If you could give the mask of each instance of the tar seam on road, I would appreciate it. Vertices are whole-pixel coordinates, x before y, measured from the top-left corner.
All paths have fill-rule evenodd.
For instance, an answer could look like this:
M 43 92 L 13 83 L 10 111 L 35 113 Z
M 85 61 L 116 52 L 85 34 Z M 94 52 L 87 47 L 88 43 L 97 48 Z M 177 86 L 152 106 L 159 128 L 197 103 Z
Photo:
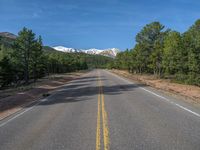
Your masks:
M 96 150 L 100 150 L 101 148 L 101 132 L 100 134 L 101 130 L 101 112 L 102 114 L 102 120 L 103 132 L 103 136 L 104 150 L 109 150 L 110 148 L 109 146 L 110 142 L 109 135 L 108 120 L 107 113 L 105 109 L 104 95 L 103 92 L 102 83 L 101 81 L 99 71 L 98 73 L 98 84 L 99 88 L 98 101 L 98 105 L 97 122 L 96 143 Z

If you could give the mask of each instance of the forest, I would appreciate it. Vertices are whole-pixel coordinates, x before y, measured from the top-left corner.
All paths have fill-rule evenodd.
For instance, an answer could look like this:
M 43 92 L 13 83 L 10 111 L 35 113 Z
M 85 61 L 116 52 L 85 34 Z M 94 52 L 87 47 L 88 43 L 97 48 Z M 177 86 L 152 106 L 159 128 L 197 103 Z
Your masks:
M 167 28 L 159 22 L 153 22 L 143 27 L 141 31 L 137 34 L 135 39 L 136 41 L 135 47 L 133 49 L 127 50 L 118 54 L 114 62 L 112 62 L 108 67 L 113 68 L 127 70 L 131 73 L 138 74 L 152 74 L 159 78 L 171 79 L 172 80 L 179 83 L 190 84 L 200 86 L 200 20 L 197 20 L 188 30 L 183 33 L 178 32 Z
M 98 55 L 91 55 L 83 53 L 69 53 L 59 52 L 47 46 L 43 46 L 42 37 L 35 35 L 32 30 L 25 28 L 22 29 L 15 38 L 11 38 L 0 36 L 0 88 L 4 87 L 17 86 L 24 84 L 29 84 L 30 82 L 34 82 L 39 78 L 57 73 L 65 73 L 80 70 L 95 68 L 111 68 L 127 70 L 131 73 L 138 74 L 152 74 L 159 78 L 170 79 L 179 83 L 190 84 L 200 86 L 200 20 L 197 20 L 188 30 L 182 33 L 167 28 L 159 22 L 153 22 L 144 26 L 136 36 L 135 40 L 136 42 L 134 48 L 125 50 L 125 51 L 118 53 L 115 59 Z
M 61 73 L 66 73 L 74 71 L 89 69 L 96 68 L 105 68 L 107 64 L 114 60 L 113 59 L 105 56 L 85 54 L 86 53 L 66 53 L 57 51 L 52 48 L 47 46 L 43 46 L 41 35 L 37 37 L 33 31 L 24 27 L 18 34 L 17 38 L 12 38 L 0 36 L 0 88 L 16 87 L 21 85 L 28 84 L 35 81 L 39 78 L 52 74 Z

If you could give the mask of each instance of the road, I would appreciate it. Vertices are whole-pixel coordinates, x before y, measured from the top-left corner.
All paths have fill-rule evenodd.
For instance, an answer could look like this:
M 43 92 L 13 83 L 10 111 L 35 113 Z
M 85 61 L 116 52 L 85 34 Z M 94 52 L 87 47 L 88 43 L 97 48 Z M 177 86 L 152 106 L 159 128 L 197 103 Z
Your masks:
M 40 101 L 36 104 L 25 108 L 16 114 L 0 122 L 0 150 L 110 150 L 196 150 L 200 150 L 200 110 L 180 100 L 165 94 L 146 86 L 134 83 L 111 73 L 105 70 L 94 70 L 77 79 L 72 81 L 56 91 L 49 97 Z

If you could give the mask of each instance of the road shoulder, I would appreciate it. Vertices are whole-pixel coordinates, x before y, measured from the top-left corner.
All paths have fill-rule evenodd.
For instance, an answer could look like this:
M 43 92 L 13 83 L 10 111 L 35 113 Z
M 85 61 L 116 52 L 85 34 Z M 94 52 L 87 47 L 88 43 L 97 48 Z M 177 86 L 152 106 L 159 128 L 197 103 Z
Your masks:
M 18 90 L 13 94 L 11 95 L 0 99 L 0 120 L 2 120 L 20 111 L 24 108 L 35 103 L 42 98 L 47 97 L 45 96 L 51 95 L 52 92 L 59 88 L 60 88 L 70 81 L 74 80 L 88 72 L 84 71 L 82 72 L 77 72 L 62 74 L 54 75 L 47 79 L 40 79 L 34 86 L 29 89 L 25 90 Z
M 109 70 L 109 72 L 110 72 L 134 82 L 135 83 L 143 84 L 149 86 L 154 89 L 159 91 L 160 92 L 165 94 L 166 95 L 171 96 L 177 99 L 180 99 L 187 103 L 191 104 L 196 107 L 200 108 L 200 87 L 198 87 L 190 85 L 185 85 L 176 83 L 172 83 L 168 81 L 160 79 L 154 79 L 151 77 L 135 75 L 131 74 L 126 71 L 118 70 Z

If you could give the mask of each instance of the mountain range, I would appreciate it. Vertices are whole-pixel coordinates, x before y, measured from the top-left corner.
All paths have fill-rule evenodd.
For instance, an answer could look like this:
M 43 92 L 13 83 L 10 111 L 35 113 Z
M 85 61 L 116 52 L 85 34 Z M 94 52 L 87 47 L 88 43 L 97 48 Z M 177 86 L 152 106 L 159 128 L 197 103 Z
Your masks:
M 101 55 L 113 58 L 120 52 L 119 49 L 115 48 L 101 49 L 92 48 L 90 49 L 81 49 L 69 48 L 62 46 L 58 46 L 54 47 L 44 46 L 43 49 L 49 51 L 55 51 L 53 50 L 69 53 L 83 53 L 95 55 Z M 15 34 L 8 32 L 0 32 L 0 45 L 1 43 L 9 47 L 11 47 L 12 44 L 17 37 Z
M 111 48 L 105 49 L 101 50 L 103 49 L 98 49 L 94 48 L 83 50 L 85 49 L 66 48 L 68 47 L 60 46 L 54 46 L 56 47 L 51 47 L 58 51 L 60 51 L 70 53 L 78 53 L 76 52 L 80 53 L 84 53 L 97 55 L 101 55 L 110 57 L 114 58 L 117 54 L 118 53 L 120 52 L 119 49 L 115 48 Z

